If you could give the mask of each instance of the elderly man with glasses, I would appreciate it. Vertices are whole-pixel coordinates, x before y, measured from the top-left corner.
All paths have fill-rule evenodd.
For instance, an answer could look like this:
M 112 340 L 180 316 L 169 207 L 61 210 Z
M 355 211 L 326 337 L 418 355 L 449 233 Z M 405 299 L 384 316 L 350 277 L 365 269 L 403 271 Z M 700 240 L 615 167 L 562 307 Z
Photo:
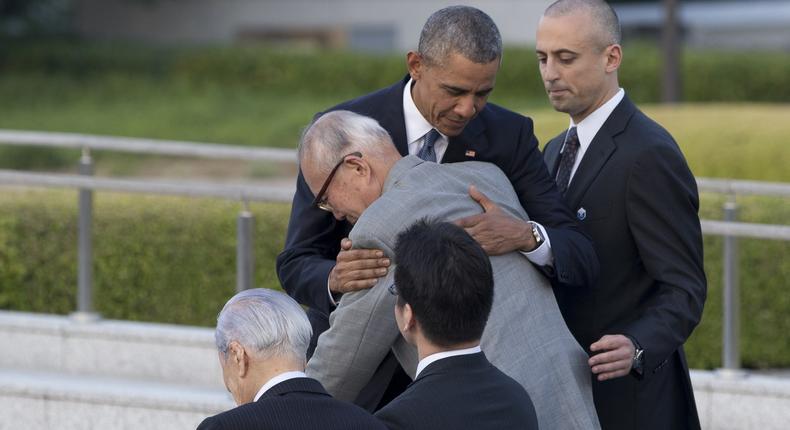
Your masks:
M 425 161 L 415 156 L 402 157 L 387 133 L 375 120 L 347 111 L 335 111 L 322 116 L 305 131 L 299 149 L 300 168 L 317 206 L 332 213 L 337 220 L 346 220 L 355 225 L 349 236 L 356 247 L 382 250 L 386 257 L 393 258 L 397 235 L 416 221 L 428 217 L 439 220 L 451 221 L 481 213 L 485 208 L 469 197 L 469 183 L 486 195 L 502 214 L 528 221 L 527 216 L 506 176 L 493 164 L 478 162 L 439 164 Z M 490 257 L 495 283 L 495 296 L 490 318 L 481 339 L 482 350 L 493 364 L 524 387 L 533 401 L 540 428 L 586 429 L 598 428 L 591 392 L 587 356 L 572 336 L 563 321 L 548 280 L 517 251 Z M 319 339 L 314 355 L 308 363 L 307 373 L 322 382 L 330 393 L 343 400 L 353 401 L 373 375 L 385 356 L 392 351 L 408 374 L 413 377 L 417 367 L 417 353 L 400 334 L 393 313 L 396 298 L 386 291 L 394 276 L 387 274 L 371 289 L 345 294 L 330 318 L 330 328 Z

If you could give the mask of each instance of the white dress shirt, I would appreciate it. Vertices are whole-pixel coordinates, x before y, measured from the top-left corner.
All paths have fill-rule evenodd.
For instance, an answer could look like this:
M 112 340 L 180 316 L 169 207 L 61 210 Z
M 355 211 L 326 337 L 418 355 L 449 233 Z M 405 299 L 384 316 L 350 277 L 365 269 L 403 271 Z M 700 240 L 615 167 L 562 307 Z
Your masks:
M 274 377 L 269 380 L 262 386 L 254 397 L 254 401 L 258 401 L 261 396 L 270 389 L 274 386 L 280 383 L 290 379 L 308 377 L 305 373 L 301 371 L 289 371 L 280 374 Z
M 409 155 L 417 155 L 424 144 L 424 137 L 434 127 L 425 119 L 416 106 L 411 94 L 411 89 L 413 82 L 411 78 L 404 87 L 403 94 L 403 101 L 404 121 Z M 551 251 L 550 239 L 546 231 L 542 225 L 535 222 L 542 235 L 545 240 L 538 248 L 528 252 L 521 252 L 525 257 L 535 264 L 541 266 L 553 266 L 553 255 Z M 448 137 L 439 132 L 440 137 L 436 141 L 434 145 L 434 150 L 436 155 L 437 163 L 440 163 L 447 149 L 449 142 Z M 332 305 L 336 306 L 337 304 L 329 287 L 329 281 L 327 278 L 327 289 Z
M 571 173 L 569 182 L 569 186 L 583 158 L 593 139 L 615 108 L 621 102 L 625 95 L 624 91 L 621 87 L 618 92 L 609 100 L 576 125 L 571 118 L 569 129 L 575 125 L 579 141 L 579 148 L 577 154 Z M 560 151 L 564 151 L 565 143 Z
M 423 116 L 418 109 L 412 98 L 411 91 L 413 80 L 410 79 L 404 88 L 403 95 L 403 100 L 404 120 L 406 132 L 406 140 L 408 143 L 408 150 L 410 155 L 417 155 L 424 144 L 424 137 L 430 130 L 434 128 Z M 449 142 L 446 136 L 439 132 L 439 136 L 434 145 L 437 163 L 440 163 L 446 151 Z
M 419 361 L 416 372 L 415 377 L 415 381 L 420 373 L 429 365 L 439 360 L 450 357 L 463 355 L 467 355 L 481 352 L 481 348 L 478 344 L 476 347 L 441 352 L 430 355 L 426 357 Z
M 424 143 L 424 136 L 434 127 L 425 119 L 416 106 L 411 95 L 412 79 L 410 79 L 404 88 L 403 97 L 403 104 L 404 118 L 409 154 L 414 155 L 418 154 Z M 537 248 L 529 252 L 522 252 L 530 261 L 540 266 L 553 266 L 553 255 L 551 251 L 550 238 L 541 224 L 535 222 L 545 239 L 544 243 Z M 448 137 L 440 133 L 440 136 L 434 145 L 437 162 L 440 163 L 447 149 L 449 142 Z

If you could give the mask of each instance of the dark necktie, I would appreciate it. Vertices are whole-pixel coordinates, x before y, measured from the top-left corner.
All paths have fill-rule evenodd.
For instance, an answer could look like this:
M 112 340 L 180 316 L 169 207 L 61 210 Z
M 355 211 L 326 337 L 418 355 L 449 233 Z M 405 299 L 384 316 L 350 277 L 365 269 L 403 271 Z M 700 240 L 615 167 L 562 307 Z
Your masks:
M 426 161 L 435 162 L 437 161 L 434 146 L 440 135 L 436 129 L 432 129 L 424 135 L 423 140 L 423 145 L 417 154 L 418 157 Z
M 580 144 L 579 143 L 576 127 L 571 127 L 567 134 L 564 148 L 562 151 L 558 173 L 556 179 L 558 190 L 564 195 L 569 185 L 571 174 L 576 158 Z

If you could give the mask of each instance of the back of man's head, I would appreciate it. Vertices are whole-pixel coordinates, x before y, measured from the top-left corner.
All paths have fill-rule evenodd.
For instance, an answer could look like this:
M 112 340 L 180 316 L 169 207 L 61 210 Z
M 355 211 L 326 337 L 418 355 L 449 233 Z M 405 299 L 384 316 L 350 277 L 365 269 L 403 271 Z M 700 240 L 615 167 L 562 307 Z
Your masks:
M 292 299 L 283 293 L 261 288 L 242 291 L 234 296 L 227 302 L 218 316 L 215 340 L 218 351 L 226 355 L 230 344 L 233 340 L 239 343 L 256 359 L 267 359 L 273 357 L 285 358 L 304 365 L 306 358 L 306 354 L 312 333 L 311 326 L 303 309 Z
M 395 251 L 395 282 L 398 293 L 398 306 L 409 304 L 422 332 L 428 341 L 440 347 L 446 347 L 477 340 L 481 337 L 492 306 L 494 290 L 493 274 L 489 258 L 479 244 L 461 228 L 450 223 L 425 220 L 420 220 L 398 235 Z
M 419 54 L 430 64 L 441 64 L 451 54 L 456 53 L 475 63 L 486 64 L 502 57 L 502 42 L 500 33 L 494 21 L 485 13 L 475 8 L 467 6 L 450 6 L 442 9 L 432 14 L 424 25 L 419 39 L 418 50 Z

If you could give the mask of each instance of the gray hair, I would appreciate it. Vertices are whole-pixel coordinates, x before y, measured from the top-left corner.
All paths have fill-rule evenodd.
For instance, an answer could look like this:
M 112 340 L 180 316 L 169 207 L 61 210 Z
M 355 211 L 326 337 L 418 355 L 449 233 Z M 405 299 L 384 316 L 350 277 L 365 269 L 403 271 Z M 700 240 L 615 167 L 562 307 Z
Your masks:
M 381 153 L 383 145 L 388 145 L 394 149 L 393 141 L 387 131 L 375 120 L 369 117 L 348 111 L 340 110 L 326 113 L 314 121 L 303 133 L 298 150 L 298 158 L 301 164 L 306 159 L 310 159 L 313 167 L 322 172 L 328 173 L 332 168 L 343 156 L 356 151 L 369 155 Z
M 467 6 L 452 6 L 441 9 L 430 16 L 424 26 L 421 33 L 418 46 L 418 52 L 430 64 L 441 64 L 451 54 L 456 53 L 473 62 L 480 64 L 486 64 L 502 57 L 502 42 L 500 33 L 494 21 L 485 13 L 475 8 Z
M 288 357 L 302 363 L 306 362 L 306 354 L 312 334 L 312 329 L 304 310 L 292 299 L 283 293 L 267 289 L 258 288 L 243 291 L 235 295 L 227 302 L 218 316 L 215 334 L 215 341 L 218 351 L 226 355 L 230 342 L 236 341 L 261 360 L 275 356 Z
M 600 0 L 558 0 L 549 6 L 544 13 L 544 16 L 556 17 L 569 15 L 576 12 L 581 11 L 589 13 L 592 19 L 592 23 L 597 26 L 603 37 L 600 41 L 602 45 L 601 48 L 614 44 L 620 44 L 622 39 L 621 29 L 618 16 L 612 7 L 606 1 Z

